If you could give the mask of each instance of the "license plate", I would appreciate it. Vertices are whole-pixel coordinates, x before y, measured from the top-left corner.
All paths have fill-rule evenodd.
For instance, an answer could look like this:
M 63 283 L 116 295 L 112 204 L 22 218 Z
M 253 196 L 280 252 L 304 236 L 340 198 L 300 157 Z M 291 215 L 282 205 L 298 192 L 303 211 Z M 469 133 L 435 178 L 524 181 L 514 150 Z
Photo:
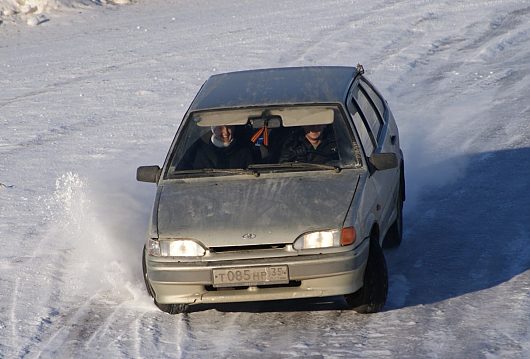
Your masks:
M 286 266 L 265 266 L 261 267 L 247 267 L 223 269 L 213 269 L 213 287 L 219 287 L 246 286 L 277 284 L 285 284 L 289 282 L 288 267 Z

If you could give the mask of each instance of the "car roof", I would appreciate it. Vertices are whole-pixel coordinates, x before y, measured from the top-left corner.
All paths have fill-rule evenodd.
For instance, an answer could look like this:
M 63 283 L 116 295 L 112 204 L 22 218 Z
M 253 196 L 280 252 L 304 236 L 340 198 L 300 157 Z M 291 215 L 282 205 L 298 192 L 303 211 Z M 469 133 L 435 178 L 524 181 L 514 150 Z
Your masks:
M 203 85 L 190 107 L 190 111 L 224 108 L 276 105 L 307 103 L 339 103 L 344 101 L 352 82 L 357 73 L 356 67 L 334 66 L 310 66 L 308 67 L 289 67 L 251 70 L 217 74 L 210 77 Z

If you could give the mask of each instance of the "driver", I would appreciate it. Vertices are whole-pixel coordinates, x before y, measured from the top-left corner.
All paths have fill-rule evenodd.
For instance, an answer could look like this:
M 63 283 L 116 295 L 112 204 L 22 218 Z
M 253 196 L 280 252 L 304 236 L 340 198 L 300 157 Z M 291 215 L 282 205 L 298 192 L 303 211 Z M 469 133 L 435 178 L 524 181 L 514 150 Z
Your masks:
M 331 135 L 332 129 L 326 125 L 312 125 L 308 126 L 303 126 L 301 131 L 297 133 L 282 146 L 279 162 L 300 162 L 324 164 L 331 161 L 339 159 L 336 142 Z

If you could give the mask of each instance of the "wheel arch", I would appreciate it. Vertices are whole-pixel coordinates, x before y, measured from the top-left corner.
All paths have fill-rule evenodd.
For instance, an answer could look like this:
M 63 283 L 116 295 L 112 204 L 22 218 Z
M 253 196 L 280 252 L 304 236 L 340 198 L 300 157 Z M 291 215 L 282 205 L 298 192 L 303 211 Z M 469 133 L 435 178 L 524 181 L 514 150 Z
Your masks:
M 382 240 L 380 234 L 380 229 L 379 224 L 375 221 L 374 221 L 371 226 L 370 233 L 370 240 L 376 240 L 379 244 L 380 245 L 382 244 Z

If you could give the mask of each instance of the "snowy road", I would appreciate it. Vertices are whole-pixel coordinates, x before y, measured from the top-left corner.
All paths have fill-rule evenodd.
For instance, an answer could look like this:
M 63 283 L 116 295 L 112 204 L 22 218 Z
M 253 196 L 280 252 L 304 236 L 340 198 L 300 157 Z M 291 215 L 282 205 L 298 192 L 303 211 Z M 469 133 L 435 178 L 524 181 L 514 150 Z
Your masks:
M 287 0 L 280 3 L 230 0 L 212 1 L 148 0 L 131 5 L 60 13 L 37 27 L 0 23 L 0 313 L 0 358 L 146 357 L 191 358 L 217 357 L 404 358 L 530 358 L 530 26 L 530 2 L 526 0 L 318 1 Z M 155 186 L 134 182 L 137 165 L 161 164 L 181 118 L 201 84 L 213 73 L 252 68 L 304 65 L 354 65 L 362 62 L 369 76 L 389 101 L 400 128 L 405 155 L 408 190 L 404 242 L 399 249 L 386 252 L 390 278 L 389 300 L 384 312 L 365 316 L 341 309 L 336 301 L 295 301 L 200 307 L 192 313 L 172 316 L 158 311 L 144 292 L 139 261 Z

